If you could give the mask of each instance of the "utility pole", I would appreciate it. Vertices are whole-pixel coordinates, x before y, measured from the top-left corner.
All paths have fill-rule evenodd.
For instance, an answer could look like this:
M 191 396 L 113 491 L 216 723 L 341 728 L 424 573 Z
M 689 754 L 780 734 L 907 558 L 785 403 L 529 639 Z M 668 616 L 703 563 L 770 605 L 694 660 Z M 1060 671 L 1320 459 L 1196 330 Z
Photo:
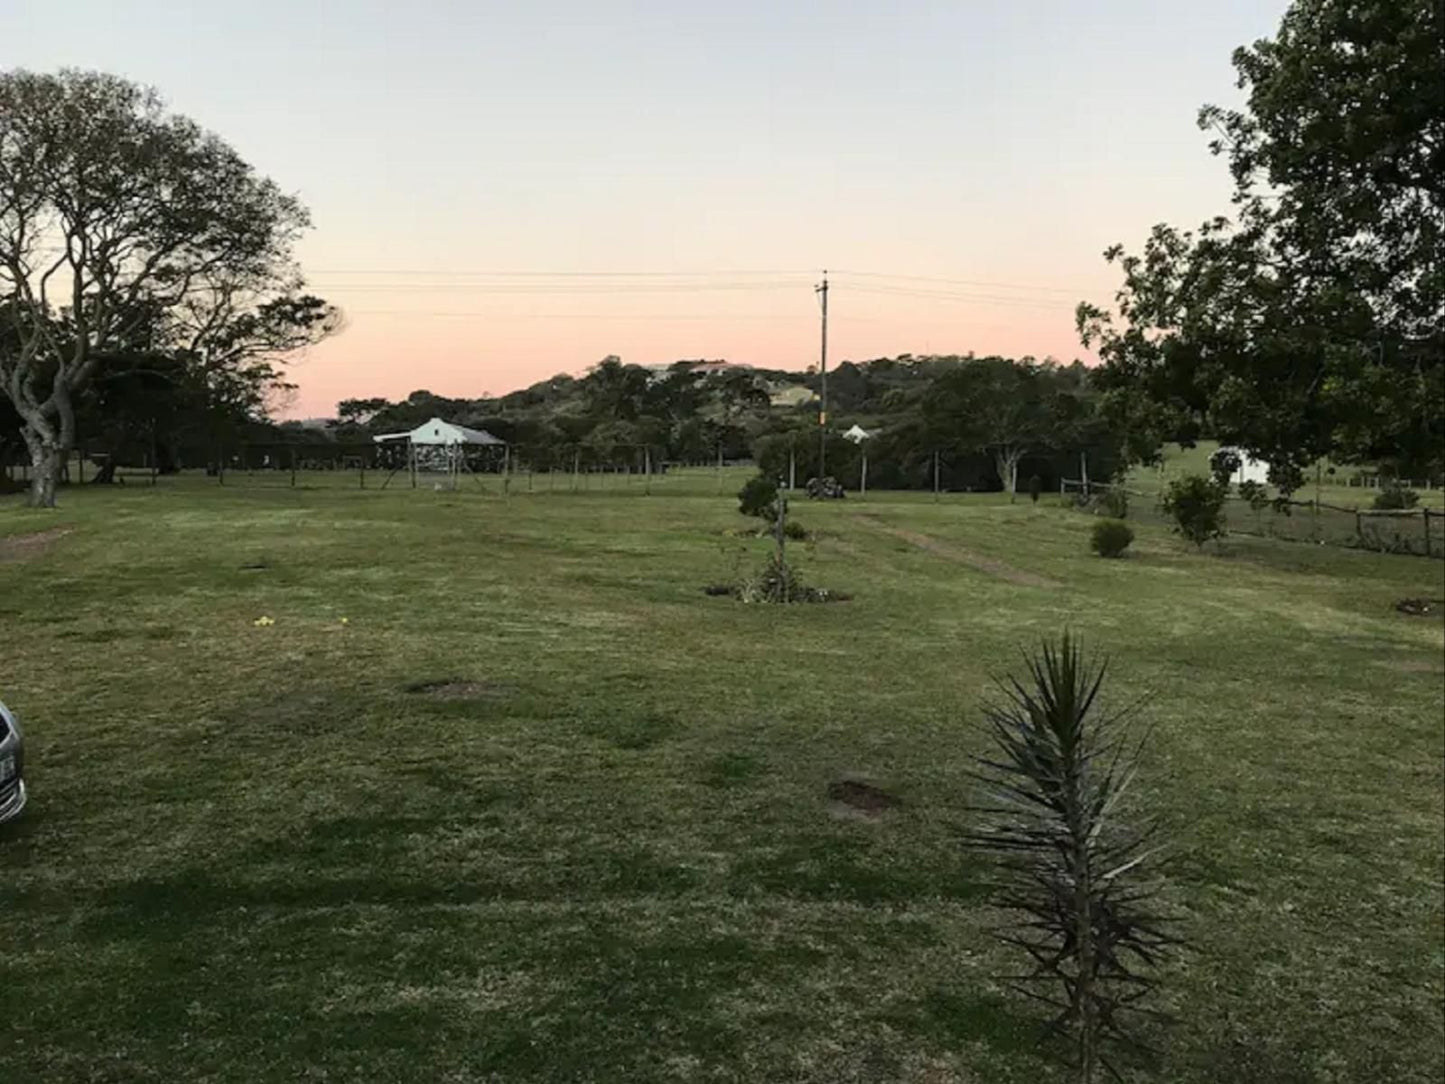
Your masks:
M 821 305 L 820 395 L 819 430 L 820 451 L 818 477 L 820 481 L 826 476 L 827 379 L 827 340 L 828 318 L 828 294 L 829 286 L 825 269 L 821 284 L 815 287 L 815 293 L 819 296 Z

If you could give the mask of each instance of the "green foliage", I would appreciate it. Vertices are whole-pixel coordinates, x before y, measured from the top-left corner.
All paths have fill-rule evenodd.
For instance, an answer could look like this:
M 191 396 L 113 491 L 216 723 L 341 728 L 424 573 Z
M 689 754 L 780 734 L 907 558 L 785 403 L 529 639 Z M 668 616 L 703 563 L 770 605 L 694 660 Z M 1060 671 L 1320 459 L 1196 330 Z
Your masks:
M 1445 283 L 1439 254 L 1445 247 L 1445 86 L 1440 74 L 1441 6 L 1434 0 L 1358 4 L 1332 0 L 1295 0 L 1284 16 L 1276 37 L 1238 50 L 1233 58 L 1246 99 L 1242 110 L 1205 107 L 1199 124 L 1215 133 L 1212 152 L 1226 157 L 1235 183 L 1234 219 L 1215 218 L 1193 232 L 1157 226 L 1136 256 L 1115 245 L 1105 253 L 1124 273 L 1115 316 L 1094 305 L 1080 305 L 1077 324 L 1086 345 L 1098 344 L 1106 413 L 1140 459 L 1161 440 L 1197 437 L 1206 422 L 1214 435 L 1270 463 L 1270 481 L 1286 494 L 1300 488 L 1307 467 L 1322 456 L 1349 463 L 1388 459 L 1417 474 L 1439 473 L 1445 448 Z
M 738 492 L 739 510 L 742 515 L 757 517 L 769 521 L 775 519 L 777 514 L 778 484 L 774 478 L 760 473 L 748 479 Z
M 1222 447 L 1215 451 L 1209 458 L 1209 465 L 1211 473 L 1215 480 L 1227 487 L 1243 465 L 1243 458 L 1234 448 Z
M 1121 485 L 1112 485 L 1104 489 L 1098 499 L 1099 506 L 1108 516 L 1121 520 L 1125 519 L 1128 515 L 1129 499 L 1127 490 Z
M 1377 510 L 1403 510 L 1417 507 L 1419 500 L 1418 493 L 1398 482 L 1394 482 L 1382 490 L 1373 500 L 1372 507 Z
M 1252 511 L 1259 513 L 1269 506 L 1271 502 L 1265 484 L 1253 481 L 1243 481 L 1237 486 L 1240 497 L 1247 501 Z
M 256 171 L 219 138 L 187 118 L 169 113 L 155 92 L 117 76 L 66 68 L 56 74 L 0 71 L 0 202 L 6 227 L 0 231 L 0 293 L 9 312 L 0 353 L 0 390 L 23 418 L 28 441 L 37 451 L 31 503 L 53 506 L 60 467 L 76 439 L 72 410 L 103 368 L 117 354 L 165 355 L 188 366 L 195 385 L 204 389 L 207 409 L 258 414 L 268 391 L 285 390 L 277 359 L 326 337 L 340 325 L 336 309 L 306 293 L 292 247 L 310 223 L 306 208 Z M 65 313 L 57 313 L 55 270 L 66 265 Z M 67 258 L 55 264 L 56 246 Z
M 1091 534 L 1091 549 L 1100 556 L 1110 558 L 1122 557 L 1134 539 L 1134 533 L 1127 523 L 1116 519 L 1101 519 L 1094 523 Z
M 816 588 L 805 584 L 795 567 L 788 562 L 775 550 L 768 557 L 759 571 L 739 585 L 736 596 L 740 601 L 748 603 L 769 603 L 778 604 L 826 602 L 843 598 L 825 588 Z
M 799 522 L 795 520 L 787 519 L 784 525 L 784 533 L 785 537 L 791 540 L 806 541 L 809 536 L 807 529 Z
M 1029 958 L 1027 971 L 1009 983 L 1013 988 L 1058 1010 L 1053 1025 L 1069 1037 L 1080 1082 L 1087 1084 L 1111 1066 L 1103 1050 L 1106 1041 L 1128 1039 L 1126 1028 L 1139 1000 L 1157 985 L 1151 970 L 1177 941 L 1162 914 L 1158 886 L 1141 878 L 1141 865 L 1156 848 L 1153 823 L 1127 824 L 1124 805 L 1132 796 L 1138 746 L 1130 744 L 1117 715 L 1103 715 L 1097 705 L 1106 667 L 1087 662 L 1078 644 L 1066 632 L 1056 643 L 1047 641 L 1027 660 L 1028 676 L 1007 681 L 1002 702 L 985 706 L 986 732 L 993 749 L 976 761 L 983 792 L 977 811 L 984 823 L 967 841 L 995 861 L 1000 879 L 993 902 L 1013 917 L 996 935 Z
M 1175 531 L 1201 548 L 1207 540 L 1223 536 L 1225 523 L 1224 508 L 1227 495 L 1227 489 L 1215 479 L 1194 473 L 1171 481 L 1166 488 L 1161 503 L 1163 510 L 1175 520 Z

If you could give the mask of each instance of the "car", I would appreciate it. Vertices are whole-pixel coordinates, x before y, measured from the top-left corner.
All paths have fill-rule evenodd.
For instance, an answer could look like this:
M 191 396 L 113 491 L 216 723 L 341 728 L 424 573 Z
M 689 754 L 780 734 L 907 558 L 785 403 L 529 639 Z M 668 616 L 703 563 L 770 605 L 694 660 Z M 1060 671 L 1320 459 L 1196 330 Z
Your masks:
M 24 757 L 22 732 L 18 720 L 0 701 L 0 824 L 19 815 L 26 803 L 27 795 L 23 779 Z

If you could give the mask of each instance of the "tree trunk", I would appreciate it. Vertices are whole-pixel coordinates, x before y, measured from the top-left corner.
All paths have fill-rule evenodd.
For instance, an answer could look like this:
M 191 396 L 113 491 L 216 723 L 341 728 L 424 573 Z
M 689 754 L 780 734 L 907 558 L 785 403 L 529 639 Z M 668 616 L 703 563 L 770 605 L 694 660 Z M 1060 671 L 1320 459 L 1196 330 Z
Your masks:
M 29 501 L 30 507 L 51 508 L 56 507 L 56 491 L 61 471 L 62 452 L 58 444 L 27 434 L 27 442 L 30 446 L 31 460 L 31 488 Z
M 995 463 L 1001 482 L 1009 494 L 1011 503 L 1016 499 L 1017 470 L 1019 461 L 1023 455 L 1023 450 L 1004 449 L 995 453 Z

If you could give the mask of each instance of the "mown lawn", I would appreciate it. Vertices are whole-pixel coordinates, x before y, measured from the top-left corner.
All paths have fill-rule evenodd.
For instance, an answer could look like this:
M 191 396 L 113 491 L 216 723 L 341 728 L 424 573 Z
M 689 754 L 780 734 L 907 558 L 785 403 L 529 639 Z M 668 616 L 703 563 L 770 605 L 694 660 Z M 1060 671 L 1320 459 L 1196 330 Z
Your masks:
M 1144 787 L 1177 841 L 1170 893 L 1194 947 L 1167 973 L 1164 1005 L 1177 1019 L 1145 1036 L 1160 1052 L 1133 1064 L 1133 1079 L 1164 1082 L 1433 1082 L 1445 1072 L 1444 647 L 1441 620 L 1395 612 L 1400 597 L 1445 598 L 1443 563 L 1243 538 L 1201 555 L 1146 527 L 1128 560 L 1107 563 L 1087 554 L 1088 518 L 1044 504 L 881 495 L 796 512 L 821 537 L 798 551 L 808 579 L 854 595 L 838 605 L 767 608 L 704 596 L 702 588 L 756 562 L 763 545 L 731 534 L 744 523 L 707 475 L 579 494 L 386 491 L 176 481 L 159 487 L 67 492 L 55 514 L 0 503 L 0 694 L 27 723 L 31 809 L 0 831 L 0 1081 L 804 1081 L 1027 1082 L 1065 1079 L 1036 1038 L 1037 1013 L 999 990 L 1012 961 L 991 941 L 980 866 L 960 849 L 979 698 L 1026 644 L 1067 624 L 1112 658 L 1111 702 L 1136 702 L 1154 730 Z M 903 801 L 880 819 L 839 815 L 826 789 L 847 773 L 862 773 Z M 435 680 L 467 683 L 451 697 L 411 688 Z

